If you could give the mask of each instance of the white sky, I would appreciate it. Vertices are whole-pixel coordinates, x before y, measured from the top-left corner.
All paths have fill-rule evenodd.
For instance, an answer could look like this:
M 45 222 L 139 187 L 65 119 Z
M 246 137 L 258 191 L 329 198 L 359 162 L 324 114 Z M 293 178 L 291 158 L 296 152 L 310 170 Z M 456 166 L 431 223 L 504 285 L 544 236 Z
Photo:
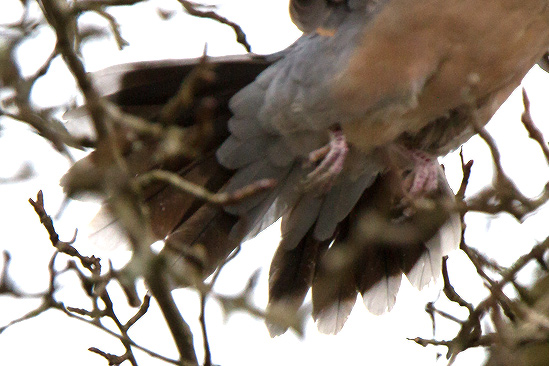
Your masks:
M 436 353 L 446 349 L 422 348 L 405 338 L 432 337 L 431 321 L 423 309 L 426 302 L 437 298 L 439 293 L 437 285 L 420 293 L 405 284 L 394 310 L 389 314 L 377 317 L 370 315 L 359 302 L 342 332 L 336 336 L 320 335 L 309 320 L 303 342 L 291 333 L 271 340 L 261 321 L 244 314 L 237 314 L 224 322 L 218 304 L 211 301 L 206 308 L 214 363 L 225 366 L 326 365 L 344 364 L 363 365 L 445 365 L 444 356 L 437 362 Z M 0 222 L 4 223 L 0 247 L 13 253 L 12 276 L 25 291 L 35 292 L 46 288 L 46 268 L 51 250 L 47 236 L 27 200 L 41 188 L 45 193 L 46 207 L 52 215 L 59 209 L 62 199 L 58 179 L 68 167 L 67 161 L 50 149 L 48 144 L 20 124 L 3 120 L 0 143 L 0 176 L 11 176 L 24 161 L 32 161 L 38 174 L 36 178 L 24 183 L 0 185 Z M 165 0 L 113 11 L 122 25 L 122 32 L 131 45 L 120 53 L 114 43 L 94 42 L 83 49 L 89 71 L 124 62 L 143 59 L 199 57 L 207 41 L 209 55 L 225 55 L 245 52 L 235 41 L 233 31 L 210 20 L 201 20 L 178 14 L 170 22 L 160 22 L 156 12 L 156 5 L 166 9 L 179 9 L 177 2 Z M 90 326 L 68 319 L 59 313 L 51 312 L 33 320 L 17 325 L 0 335 L 0 363 L 4 365 L 54 364 L 63 366 L 77 363 L 82 366 L 107 364 L 102 358 L 87 351 L 92 346 L 114 354 L 123 350 L 118 342 Z M 521 110 L 520 93 L 515 93 L 488 127 L 502 149 L 504 167 L 527 195 L 537 195 L 549 177 L 540 149 L 529 141 L 519 122 Z M 220 0 L 220 13 L 243 26 L 255 53 L 276 52 L 288 45 L 300 35 L 288 18 L 286 1 Z M 527 251 L 532 244 L 548 235 L 546 208 L 520 225 L 504 214 L 496 219 L 477 214 L 468 214 L 469 243 L 499 258 L 505 265 Z M 263 269 L 255 298 L 258 306 L 266 306 L 268 266 L 276 245 L 277 234 L 275 227 L 246 245 L 237 259 L 228 265 L 216 288 L 221 293 L 235 293 L 244 287 L 249 276 L 258 266 Z M 151 312 L 136 326 L 135 339 L 168 356 L 175 356 L 174 348 L 159 313 Z M 538 69 L 528 75 L 524 84 L 531 98 L 533 118 L 547 133 L 549 77 Z M 471 266 L 459 251 L 450 257 L 451 275 L 457 290 L 473 302 L 485 294 Z M 475 158 L 475 163 L 468 193 L 473 193 L 489 183 L 492 169 L 487 148 L 479 138 L 473 138 L 464 148 L 466 159 Z M 93 210 L 82 203 L 72 203 L 56 225 L 63 240 L 71 239 L 74 228 L 84 229 L 80 236 L 85 237 L 85 224 L 93 215 Z M 36 89 L 35 98 L 40 105 L 61 103 L 74 94 L 71 77 L 61 78 L 54 86 L 45 79 Z M 21 49 L 23 72 L 32 72 L 53 47 L 53 35 L 45 33 Z M 200 359 L 202 350 L 198 318 L 198 298 L 188 290 L 177 290 L 176 295 L 185 316 L 193 328 Z M 0 326 L 31 308 L 34 302 L 0 298 Z M 444 159 L 451 185 L 456 188 L 462 180 L 457 153 Z M 19 0 L 2 0 L 0 7 L 0 23 L 17 20 Z M 455 366 L 479 364 L 483 352 L 473 349 L 464 353 L 456 361 Z M 69 280 L 61 292 L 77 305 L 83 298 L 70 293 L 74 283 Z M 457 327 L 438 327 L 438 338 L 451 338 Z M 80 243 L 79 248 L 86 254 L 105 252 L 105 248 L 90 248 Z M 140 365 L 161 365 L 157 360 L 148 360 Z M 124 257 L 127 253 L 119 249 L 110 252 Z M 52 70 L 61 70 L 57 61 Z

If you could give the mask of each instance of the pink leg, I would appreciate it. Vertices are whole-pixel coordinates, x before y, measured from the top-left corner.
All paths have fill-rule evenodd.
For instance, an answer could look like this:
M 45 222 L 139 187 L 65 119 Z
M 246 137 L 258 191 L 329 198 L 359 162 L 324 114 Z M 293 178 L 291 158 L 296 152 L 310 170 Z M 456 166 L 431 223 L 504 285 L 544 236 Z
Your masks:
M 437 190 L 438 186 L 438 164 L 435 158 L 428 155 L 418 150 L 407 150 L 407 154 L 411 160 L 413 165 L 411 173 L 403 180 L 403 188 L 411 195 L 415 197 L 421 196 Z
M 310 153 L 305 166 L 312 166 L 317 163 L 316 168 L 308 174 L 305 183 L 307 188 L 319 187 L 324 193 L 331 188 L 335 180 L 341 172 L 343 168 L 345 159 L 348 152 L 348 146 L 343 132 L 339 129 L 334 129 L 329 132 L 330 140 L 328 144 Z

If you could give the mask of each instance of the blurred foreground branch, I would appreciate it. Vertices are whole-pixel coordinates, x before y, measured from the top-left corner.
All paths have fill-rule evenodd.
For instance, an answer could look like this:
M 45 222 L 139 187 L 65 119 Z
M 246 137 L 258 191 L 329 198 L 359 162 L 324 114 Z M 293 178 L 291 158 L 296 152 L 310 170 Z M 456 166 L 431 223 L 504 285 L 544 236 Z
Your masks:
M 460 325 L 460 330 L 452 340 L 443 340 L 418 338 L 410 339 L 423 346 L 431 345 L 448 347 L 447 356 L 452 364 L 460 352 L 475 347 L 487 347 L 490 352 L 490 357 L 487 365 L 493 366 L 512 365 L 526 366 L 546 364 L 549 353 L 549 305 L 549 297 L 547 293 L 541 294 L 538 288 L 548 277 L 548 268 L 546 260 L 549 250 L 549 237 L 536 245 L 527 253 L 520 257 L 508 268 L 502 267 L 482 253 L 466 244 L 462 234 L 461 248 L 474 266 L 479 276 L 490 293 L 485 299 L 474 305 L 460 296 L 451 283 L 446 263 L 443 267 L 444 293 L 449 300 L 468 310 L 469 314 L 468 319 L 462 320 L 436 308 L 431 302 L 426 310 L 431 314 L 435 327 L 435 315 L 439 315 Z M 477 211 L 491 214 L 504 213 L 510 214 L 520 221 L 546 203 L 549 198 L 549 182 L 537 198 L 530 198 L 523 195 L 502 168 L 500 154 L 494 139 L 483 129 L 478 129 L 478 133 L 490 149 L 496 173 L 493 184 L 478 194 L 466 200 L 466 212 Z M 530 113 L 530 103 L 525 91 L 523 90 L 524 111 L 521 120 L 530 137 L 540 146 L 549 165 L 549 157 L 547 143 L 541 132 L 535 125 Z M 537 279 L 531 288 L 527 289 L 517 283 L 516 276 L 532 262 L 538 264 Z M 465 163 L 462 156 L 463 181 L 456 197 L 463 201 L 473 162 Z M 513 287 L 518 296 L 511 298 L 506 293 L 509 286 Z M 537 355 L 532 352 L 532 348 L 544 351 Z M 491 320 L 488 324 L 482 320 Z
M 173 298 L 170 282 L 175 277 L 164 255 L 153 252 L 150 247 L 157 239 L 150 224 L 147 190 L 163 185 L 216 205 L 230 205 L 266 191 L 276 184 L 270 180 L 262 180 L 233 193 L 214 193 L 202 185 L 184 179 L 172 170 L 157 168 L 167 166 L 175 158 L 200 157 L 211 134 L 207 119 L 196 128 L 174 125 L 173 118 L 192 101 L 196 85 L 213 76 L 208 68 L 200 69 L 183 83 L 178 94 L 162 107 L 160 121 L 154 121 L 128 114 L 99 94 L 85 69 L 80 48 L 83 42 L 93 38 L 94 31 L 86 33 L 79 25 L 79 17 L 88 12 L 96 13 L 108 22 L 108 31 L 121 49 L 127 45 L 118 22 L 109 11 L 110 7 L 133 5 L 147 0 L 82 0 L 78 1 L 40 0 L 43 15 L 32 19 L 26 10 L 20 22 L 3 27 L 17 34 L 8 38 L 0 51 L 0 84 L 2 88 L 0 116 L 25 123 L 51 143 L 52 147 L 72 160 L 71 149 L 94 147 L 94 164 L 75 169 L 67 193 L 93 193 L 103 197 L 131 242 L 132 260 L 120 270 L 102 264 L 99 257 L 82 255 L 73 245 L 77 234 L 69 241 L 60 240 L 51 217 L 46 212 L 42 191 L 31 203 L 48 235 L 54 250 L 48 266 L 48 288 L 41 293 L 27 294 L 17 287 L 17 281 L 9 275 L 10 255 L 5 251 L 0 282 L 0 294 L 17 298 L 40 298 L 40 304 L 28 313 L 0 328 L 0 332 L 23 321 L 40 315 L 50 309 L 61 311 L 69 317 L 98 328 L 119 340 L 125 349 L 121 354 L 113 354 L 97 347 L 88 348 L 111 364 L 127 363 L 138 365 L 135 348 L 167 363 L 177 365 L 198 365 L 192 331 Z M 544 354 L 539 350 L 549 342 L 549 307 L 546 260 L 549 243 L 548 237 L 515 261 L 508 269 L 503 267 L 462 240 L 461 246 L 490 294 L 478 304 L 462 296 L 452 283 L 452 276 L 445 261 L 443 269 L 444 294 L 452 302 L 468 310 L 465 320 L 430 303 L 427 308 L 435 325 L 441 317 L 459 325 L 459 332 L 450 340 L 413 338 L 421 346 L 446 346 L 451 363 L 460 352 L 473 347 L 487 347 L 491 352 L 490 361 L 495 365 L 535 365 L 532 354 Z M 445 209 L 459 210 L 463 215 L 472 211 L 494 214 L 507 213 L 522 222 L 549 200 L 549 184 L 535 198 L 525 196 L 504 171 L 496 141 L 483 129 L 478 127 L 477 132 L 490 148 L 496 174 L 492 184 L 476 195 L 468 197 L 466 192 L 473 161 L 462 161 L 463 181 L 457 193 L 457 206 L 437 208 L 444 219 Z M 33 86 L 50 71 L 52 64 L 61 57 L 65 63 L 84 98 L 95 132 L 95 138 L 72 135 L 60 120 L 60 114 L 74 105 L 38 108 L 32 100 Z M 200 320 L 206 366 L 213 364 L 206 324 L 206 300 L 211 299 L 218 302 L 226 315 L 241 311 L 276 324 L 291 326 L 299 335 L 303 334 L 303 314 L 287 320 L 282 314 L 269 313 L 254 305 L 251 297 L 258 277 L 254 274 L 242 292 L 234 296 L 220 295 L 212 290 L 221 269 L 220 265 L 209 282 L 191 281 L 200 299 Z M 166 357 L 135 342 L 129 333 L 152 308 L 160 309 L 178 352 L 178 358 Z M 56 46 L 30 76 L 23 76 L 16 59 L 16 48 L 37 34 L 45 26 L 56 34 Z M 90 301 L 90 308 L 70 306 L 57 298 L 58 284 L 65 273 L 76 274 L 80 289 Z M 249 50 L 245 35 L 237 24 L 198 4 L 182 0 L 177 0 L 189 14 L 218 21 L 233 28 L 239 41 Z M 527 94 L 523 92 L 524 110 L 522 122 L 533 142 L 537 143 L 549 164 L 549 149 L 546 141 L 532 119 Z M 127 156 L 144 146 L 153 146 L 147 153 L 156 166 L 146 173 L 135 172 Z M 115 310 L 120 303 L 107 287 L 113 282 L 122 288 L 129 306 L 136 308 L 130 317 L 122 318 Z M 516 276 L 533 261 L 539 265 L 539 277 L 528 289 L 517 283 Z M 140 295 L 136 285 L 143 278 L 149 293 Z M 387 238 L 386 227 L 374 221 L 376 231 Z M 104 325 L 107 321 L 115 324 L 115 331 Z M 209 117 L 207 102 L 204 116 Z M 518 295 L 510 296 L 509 287 Z M 25 178 L 26 173 L 15 176 Z

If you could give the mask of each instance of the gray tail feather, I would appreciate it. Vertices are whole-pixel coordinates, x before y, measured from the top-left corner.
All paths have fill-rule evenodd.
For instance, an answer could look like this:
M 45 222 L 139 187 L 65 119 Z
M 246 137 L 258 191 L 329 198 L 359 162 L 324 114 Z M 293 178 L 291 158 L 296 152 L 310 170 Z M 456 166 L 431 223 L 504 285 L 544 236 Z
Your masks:
M 271 267 L 269 306 L 275 308 L 285 304 L 292 304 L 284 308 L 288 317 L 294 316 L 302 303 L 308 289 L 312 287 L 313 316 L 320 331 L 326 333 L 336 333 L 341 330 L 354 305 L 358 294 L 362 295 L 365 306 L 374 314 L 381 314 L 392 309 L 402 280 L 402 275 L 406 275 L 412 284 L 420 289 L 439 276 L 443 256 L 458 246 L 461 234 L 461 222 L 458 213 L 435 209 L 402 217 L 403 207 L 394 208 L 395 202 L 399 202 L 398 193 L 390 191 L 396 186 L 391 182 L 390 174 L 384 174 L 370 187 L 366 189 L 352 210 L 338 225 L 332 236 L 323 241 L 315 240 L 310 230 L 294 249 L 280 246 Z M 432 198 L 434 202 L 454 200 L 441 169 L 439 180 L 440 188 Z M 268 325 L 272 335 L 277 335 L 287 331 L 285 327 Z M 313 246 L 312 253 L 303 254 L 308 246 Z

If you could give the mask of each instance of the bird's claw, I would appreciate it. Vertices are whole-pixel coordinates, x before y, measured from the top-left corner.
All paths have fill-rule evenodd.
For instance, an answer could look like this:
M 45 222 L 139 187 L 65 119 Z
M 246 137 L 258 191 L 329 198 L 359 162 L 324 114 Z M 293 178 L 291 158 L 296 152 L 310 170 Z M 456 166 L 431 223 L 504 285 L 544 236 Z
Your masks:
M 316 166 L 311 172 L 307 174 L 304 184 L 305 188 L 309 190 L 316 188 L 320 189 L 320 193 L 324 193 L 330 189 L 343 169 L 344 164 L 348 151 L 348 146 L 343 132 L 339 129 L 329 130 L 330 140 L 328 144 L 309 153 L 308 159 L 305 163 L 306 167 Z
M 410 150 L 408 153 L 413 165 L 411 172 L 403 179 L 403 189 L 412 197 L 420 197 L 428 195 L 438 189 L 438 164 L 436 159 L 418 150 Z

